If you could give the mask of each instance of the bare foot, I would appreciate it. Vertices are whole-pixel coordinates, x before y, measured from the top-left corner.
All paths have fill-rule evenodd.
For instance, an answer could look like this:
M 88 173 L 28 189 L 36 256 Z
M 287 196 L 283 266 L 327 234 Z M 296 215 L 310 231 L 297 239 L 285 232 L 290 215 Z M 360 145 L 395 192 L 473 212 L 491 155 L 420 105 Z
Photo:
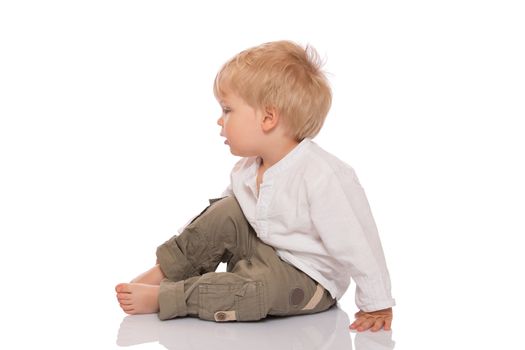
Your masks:
M 140 283 L 121 283 L 116 286 L 117 298 L 123 311 L 129 314 L 138 314 L 155 313 L 159 312 L 158 298 L 159 286 Z
M 166 277 L 160 268 L 160 264 L 159 266 L 158 264 L 153 267 L 147 271 L 138 276 L 131 281 L 131 283 L 141 283 L 153 285 L 160 285 L 160 282 Z

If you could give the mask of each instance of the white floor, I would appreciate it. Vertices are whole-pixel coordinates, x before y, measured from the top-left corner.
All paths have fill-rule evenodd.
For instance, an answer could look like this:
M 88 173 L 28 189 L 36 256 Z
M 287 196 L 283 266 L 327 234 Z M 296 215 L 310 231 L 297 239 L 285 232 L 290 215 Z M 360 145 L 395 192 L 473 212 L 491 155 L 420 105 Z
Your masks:
M 255 350 L 272 349 L 351 349 L 353 344 L 348 329 L 348 315 L 339 308 L 333 308 L 326 312 L 308 316 L 268 319 L 263 322 L 222 324 L 202 321 L 194 318 L 189 318 L 161 322 L 155 315 L 132 316 L 124 317 L 121 323 L 116 336 L 116 343 L 120 346 L 134 346 L 138 349 L 163 346 L 168 349 L 251 349 Z M 375 333 L 367 332 L 355 335 L 354 340 L 356 349 L 364 350 L 381 349 L 392 349 L 391 332 L 381 332 Z

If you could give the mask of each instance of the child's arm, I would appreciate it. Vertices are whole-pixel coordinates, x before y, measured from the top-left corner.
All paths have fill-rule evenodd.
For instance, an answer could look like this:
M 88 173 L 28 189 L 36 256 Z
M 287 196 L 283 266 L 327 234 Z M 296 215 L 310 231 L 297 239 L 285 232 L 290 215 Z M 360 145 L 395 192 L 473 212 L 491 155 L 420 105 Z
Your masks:
M 321 178 L 313 185 L 309 195 L 311 219 L 328 253 L 340 263 L 344 274 L 333 278 L 353 278 L 356 283 L 356 291 L 355 300 L 360 311 L 358 320 L 353 324 L 357 327 L 374 327 L 375 321 L 371 323 L 371 319 L 379 320 L 378 325 L 390 327 L 392 319 L 391 308 L 395 303 L 390 291 L 390 279 L 377 229 L 364 191 L 353 169 L 349 167 L 340 169 L 328 175 Z

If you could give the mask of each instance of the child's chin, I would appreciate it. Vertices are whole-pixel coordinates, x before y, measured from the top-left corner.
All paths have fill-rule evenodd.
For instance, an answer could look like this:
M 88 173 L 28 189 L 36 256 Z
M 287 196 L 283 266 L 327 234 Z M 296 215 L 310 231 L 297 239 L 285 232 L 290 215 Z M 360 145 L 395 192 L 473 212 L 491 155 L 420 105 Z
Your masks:
M 230 146 L 230 151 L 232 155 L 242 157 L 247 157 L 248 155 L 244 152 L 237 150 L 231 147 L 231 144 Z

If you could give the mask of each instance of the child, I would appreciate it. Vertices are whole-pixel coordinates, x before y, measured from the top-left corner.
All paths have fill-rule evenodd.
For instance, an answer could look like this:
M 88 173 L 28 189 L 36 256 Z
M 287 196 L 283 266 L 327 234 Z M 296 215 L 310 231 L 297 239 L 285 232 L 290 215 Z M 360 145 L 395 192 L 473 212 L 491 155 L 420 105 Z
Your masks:
M 360 310 L 350 328 L 359 330 L 390 330 L 394 301 L 390 292 L 390 280 L 377 230 L 366 196 L 352 167 L 320 148 L 312 139 L 320 130 L 331 105 L 331 91 L 315 50 L 286 40 L 264 44 L 241 52 L 225 64 L 216 76 L 213 90 L 223 112 L 217 123 L 232 154 L 242 157 L 231 171 L 231 182 L 221 198 L 210 200 L 210 205 L 175 236 L 157 248 L 157 265 L 128 283 L 116 285 L 117 297 L 123 310 L 128 314 L 158 313 L 161 320 L 187 316 L 216 321 L 255 321 L 270 315 L 296 315 L 320 312 L 332 307 L 348 288 L 351 276 L 357 284 L 355 301 Z M 227 272 L 214 272 L 220 262 L 227 262 Z

